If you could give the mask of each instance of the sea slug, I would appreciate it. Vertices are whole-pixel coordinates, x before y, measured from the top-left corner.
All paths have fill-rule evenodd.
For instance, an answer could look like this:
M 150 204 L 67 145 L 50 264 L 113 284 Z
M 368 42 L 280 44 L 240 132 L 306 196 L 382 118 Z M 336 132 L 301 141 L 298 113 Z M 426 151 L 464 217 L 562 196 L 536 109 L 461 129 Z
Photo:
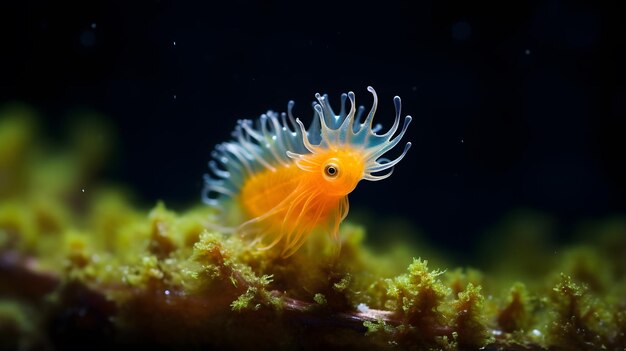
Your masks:
M 407 142 L 401 155 L 392 160 L 381 157 L 400 142 L 411 121 L 411 116 L 405 116 L 400 132 L 394 136 L 400 126 L 401 98 L 395 95 L 394 100 L 396 113 L 393 125 L 387 132 L 378 134 L 382 127 L 372 122 L 379 101 L 373 87 L 367 87 L 374 97 L 373 105 L 363 121 L 364 106 L 357 108 L 353 91 L 341 96 L 341 108 L 338 116 L 331 108 L 327 95 L 316 94 L 317 101 L 313 106 L 315 113 L 310 127 L 306 129 L 300 119 L 293 116 L 294 101 L 289 101 L 287 114 L 269 111 L 256 120 L 239 120 L 233 134 L 234 140 L 218 144 L 213 152 L 209 166 L 211 173 L 206 175 L 202 198 L 206 204 L 225 210 L 228 204 L 235 205 L 242 217 L 231 227 L 234 232 L 251 238 L 259 249 L 278 248 L 284 258 L 296 252 L 313 232 L 325 232 L 338 241 L 338 227 L 346 216 L 349 208 L 347 195 L 352 192 L 360 180 L 378 181 L 390 176 L 394 167 L 406 154 L 412 143 Z M 350 110 L 346 111 L 346 99 L 350 99 Z

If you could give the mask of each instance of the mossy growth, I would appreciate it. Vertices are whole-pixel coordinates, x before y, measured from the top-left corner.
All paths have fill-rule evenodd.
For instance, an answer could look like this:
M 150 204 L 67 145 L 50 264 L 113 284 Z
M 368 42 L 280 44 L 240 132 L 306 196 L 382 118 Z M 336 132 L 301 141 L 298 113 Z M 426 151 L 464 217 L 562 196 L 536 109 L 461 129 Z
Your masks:
M 0 180 L 0 234 L 0 349 L 24 349 L 115 348 L 121 345 L 175 349 L 308 349 L 325 348 L 364 349 L 465 350 L 485 348 L 505 350 L 576 349 L 622 349 L 626 347 L 625 274 L 626 220 L 620 218 L 584 225 L 585 231 L 601 234 L 599 241 L 559 248 L 558 253 L 537 238 L 548 228 L 542 216 L 516 216 L 498 230 L 501 259 L 490 254 L 491 266 L 481 269 L 446 266 L 442 252 L 390 247 L 388 251 L 372 250 L 367 244 L 365 227 L 349 222 L 342 224 L 340 252 L 326 238 L 314 237 L 296 254 L 286 259 L 271 250 L 259 251 L 241 237 L 209 229 L 219 218 L 203 205 L 176 212 L 160 201 L 145 210 L 132 201 L 128 191 L 96 182 L 108 152 L 106 132 L 103 138 L 73 138 L 66 152 L 43 146 L 29 109 L 11 108 L 0 121 Z M 538 258 L 525 267 L 519 244 L 524 236 L 534 238 L 526 241 Z M 414 251 L 423 257 L 438 257 L 438 266 L 430 267 L 427 259 L 402 256 Z M 411 262 L 401 269 L 399 262 Z M 79 128 L 94 128 L 92 123 Z
M 617 345 L 612 345 L 620 333 L 613 323 L 619 322 L 615 315 L 618 310 L 608 309 L 597 298 L 590 294 L 590 290 L 587 286 L 575 282 L 570 275 L 561 274 L 550 296 L 550 301 L 553 307 L 550 313 L 548 328 L 548 344 L 565 349 L 590 350 L 605 349 L 617 349 Z

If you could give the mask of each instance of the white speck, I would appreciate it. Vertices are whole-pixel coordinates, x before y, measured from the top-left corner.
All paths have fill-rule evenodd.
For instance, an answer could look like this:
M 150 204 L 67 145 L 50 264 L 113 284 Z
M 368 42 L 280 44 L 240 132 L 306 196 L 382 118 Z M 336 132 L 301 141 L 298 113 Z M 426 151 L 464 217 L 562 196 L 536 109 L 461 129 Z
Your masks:
M 464 139 L 462 139 L 459 141 L 463 144 L 464 143 Z
M 84 187 L 83 189 L 80 190 L 84 193 L 85 191 Z
M 369 312 L 369 308 L 365 303 L 361 303 L 357 305 L 357 310 L 362 313 L 366 313 Z
M 170 291 L 169 290 L 165 290 L 164 293 L 165 295 L 169 296 L 170 295 Z
M 498 329 L 492 331 L 492 333 L 493 335 L 498 336 L 502 334 L 502 331 L 500 330 L 496 330 Z
M 541 332 L 537 329 L 533 329 L 532 332 L 533 335 L 536 336 L 541 336 Z
M 525 52 L 526 55 L 529 55 L 531 51 L 528 49 L 526 49 Z
M 176 41 L 173 41 L 173 46 L 176 46 Z
M 93 23 L 92 22 L 90 26 L 92 29 L 96 29 L 96 23 L 94 22 Z
M 177 95 L 175 93 L 173 96 L 174 101 L 175 100 L 177 99 Z

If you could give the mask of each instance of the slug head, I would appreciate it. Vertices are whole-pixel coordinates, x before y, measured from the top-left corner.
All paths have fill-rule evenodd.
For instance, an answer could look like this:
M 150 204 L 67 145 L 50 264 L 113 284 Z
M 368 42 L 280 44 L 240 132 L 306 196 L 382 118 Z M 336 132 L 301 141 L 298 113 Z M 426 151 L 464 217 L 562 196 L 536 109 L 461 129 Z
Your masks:
M 365 170 L 365 160 L 360 150 L 343 147 L 344 148 L 331 148 L 323 151 L 305 155 L 300 163 L 306 165 L 306 169 L 309 173 L 308 180 L 311 186 L 318 188 L 324 194 L 334 197 L 341 197 L 346 195 L 353 191 L 358 183 L 363 178 Z

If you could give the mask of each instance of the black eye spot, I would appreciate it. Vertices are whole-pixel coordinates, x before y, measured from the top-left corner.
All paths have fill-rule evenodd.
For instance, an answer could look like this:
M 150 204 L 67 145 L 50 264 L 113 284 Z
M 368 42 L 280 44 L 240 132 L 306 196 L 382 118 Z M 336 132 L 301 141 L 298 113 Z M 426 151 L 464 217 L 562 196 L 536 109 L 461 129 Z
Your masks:
M 336 165 L 332 164 L 327 164 L 324 170 L 326 176 L 333 178 L 337 176 L 339 172 L 339 171 Z

